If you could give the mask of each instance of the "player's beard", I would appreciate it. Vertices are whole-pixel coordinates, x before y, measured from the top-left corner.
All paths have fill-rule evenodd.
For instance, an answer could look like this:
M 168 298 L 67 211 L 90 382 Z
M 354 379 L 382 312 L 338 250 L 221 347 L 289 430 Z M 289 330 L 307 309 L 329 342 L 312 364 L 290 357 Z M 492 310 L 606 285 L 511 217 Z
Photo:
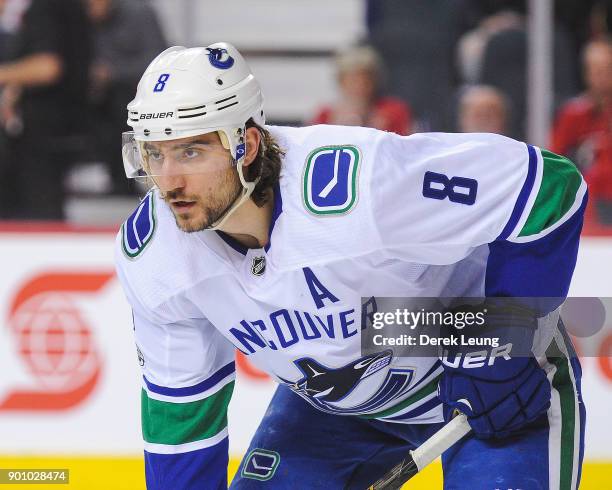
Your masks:
M 180 191 L 169 191 L 162 196 L 173 212 L 178 228 L 187 233 L 197 232 L 205 230 L 221 219 L 227 211 L 239 197 L 243 188 L 236 171 L 235 168 L 227 169 L 223 176 L 215 184 L 214 188 L 208 188 L 208 194 L 205 199 L 200 195 L 187 195 Z M 195 203 L 193 208 L 183 213 L 175 211 L 170 202 L 176 200 L 192 201 Z

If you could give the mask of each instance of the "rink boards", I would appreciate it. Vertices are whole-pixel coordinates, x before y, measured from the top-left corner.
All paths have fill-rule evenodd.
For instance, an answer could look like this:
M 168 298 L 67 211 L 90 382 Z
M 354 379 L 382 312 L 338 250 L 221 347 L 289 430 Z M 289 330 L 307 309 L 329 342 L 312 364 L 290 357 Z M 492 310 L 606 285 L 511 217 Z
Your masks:
M 143 488 L 139 415 L 140 376 L 137 356 L 132 337 L 131 315 L 113 270 L 114 231 L 109 230 L 79 229 L 15 225 L 0 227 L 0 257 L 3 279 L 0 283 L 0 432 L 0 467 L 70 467 L 72 472 L 70 488 Z M 608 422 L 608 407 L 612 406 L 612 336 L 608 325 L 589 345 L 589 353 L 597 353 L 582 359 L 584 373 L 583 390 L 588 412 L 586 455 L 589 465 L 585 468 L 583 488 L 601 488 L 601 478 L 611 478 L 612 448 L 609 444 L 612 428 Z M 230 407 L 230 453 L 237 458 L 243 453 L 275 387 L 267 376 L 253 368 L 243 356 L 238 361 L 238 381 Z M 612 296 L 612 238 L 587 238 L 582 241 L 578 264 L 570 294 L 574 296 Z M 420 478 L 424 489 L 441 479 L 439 469 L 433 468 Z

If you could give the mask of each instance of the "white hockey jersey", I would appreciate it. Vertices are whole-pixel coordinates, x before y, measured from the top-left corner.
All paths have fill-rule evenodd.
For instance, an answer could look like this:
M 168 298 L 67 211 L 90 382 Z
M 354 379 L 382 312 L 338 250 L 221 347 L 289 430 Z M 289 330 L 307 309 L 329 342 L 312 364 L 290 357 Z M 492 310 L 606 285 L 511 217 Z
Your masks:
M 215 451 L 227 451 L 226 411 L 234 382 L 234 348 L 244 352 L 253 364 L 288 386 L 320 410 L 341 415 L 356 415 L 407 423 L 441 422 L 443 414 L 435 393 L 442 367 L 437 359 L 396 357 L 385 349 L 373 356 L 361 355 L 362 305 L 371 297 L 566 296 L 574 265 L 587 186 L 569 160 L 502 136 L 487 134 L 421 134 L 405 137 L 361 127 L 315 126 L 306 128 L 268 127 L 286 153 L 276 193 L 269 245 L 262 249 L 246 249 L 222 233 L 207 231 L 188 234 L 178 229 L 171 211 L 152 190 L 118 233 L 116 250 L 117 272 L 133 310 L 135 335 L 143 370 L 143 434 L 150 465 L 156 465 L 154 455 L 180 455 L 202 450 L 204 461 Z

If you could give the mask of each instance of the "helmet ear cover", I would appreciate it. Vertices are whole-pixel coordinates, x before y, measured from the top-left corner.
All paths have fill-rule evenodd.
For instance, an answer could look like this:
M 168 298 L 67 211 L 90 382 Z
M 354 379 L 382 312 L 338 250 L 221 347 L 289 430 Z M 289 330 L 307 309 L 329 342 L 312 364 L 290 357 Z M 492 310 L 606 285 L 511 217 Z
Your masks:
M 217 131 L 218 134 L 220 139 L 221 143 L 225 149 L 230 150 L 231 148 L 229 140 L 225 132 L 223 131 Z

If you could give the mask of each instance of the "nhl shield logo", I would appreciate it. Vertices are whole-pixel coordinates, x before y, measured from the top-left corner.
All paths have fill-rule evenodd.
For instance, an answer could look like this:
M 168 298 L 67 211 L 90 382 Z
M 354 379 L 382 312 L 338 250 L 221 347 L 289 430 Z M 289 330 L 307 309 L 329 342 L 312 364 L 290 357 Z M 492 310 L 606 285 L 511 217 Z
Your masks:
M 258 257 L 254 257 L 252 260 L 251 271 L 253 275 L 257 276 L 261 276 L 264 274 L 266 267 L 266 260 L 264 256 L 260 256 Z

